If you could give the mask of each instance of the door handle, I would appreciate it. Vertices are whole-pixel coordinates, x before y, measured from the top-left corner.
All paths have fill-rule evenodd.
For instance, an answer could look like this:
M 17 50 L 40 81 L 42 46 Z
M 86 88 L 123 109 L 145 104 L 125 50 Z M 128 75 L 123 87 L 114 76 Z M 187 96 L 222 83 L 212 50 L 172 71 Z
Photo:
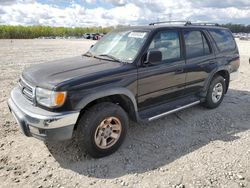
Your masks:
M 209 61 L 210 66 L 211 65 L 216 64 L 216 61 Z
M 175 72 L 176 74 L 181 73 L 185 72 L 184 71 L 184 69 L 182 67 L 181 69 L 177 69 Z

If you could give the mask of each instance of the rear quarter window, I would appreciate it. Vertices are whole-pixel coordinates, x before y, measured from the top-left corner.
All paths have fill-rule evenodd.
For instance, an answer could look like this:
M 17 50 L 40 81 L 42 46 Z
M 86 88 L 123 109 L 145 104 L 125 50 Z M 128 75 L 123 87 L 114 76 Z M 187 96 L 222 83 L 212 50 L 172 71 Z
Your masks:
M 232 35 L 230 31 L 221 29 L 210 29 L 209 32 L 215 41 L 217 46 L 221 52 L 230 51 L 234 50 L 236 47 L 236 45 Z

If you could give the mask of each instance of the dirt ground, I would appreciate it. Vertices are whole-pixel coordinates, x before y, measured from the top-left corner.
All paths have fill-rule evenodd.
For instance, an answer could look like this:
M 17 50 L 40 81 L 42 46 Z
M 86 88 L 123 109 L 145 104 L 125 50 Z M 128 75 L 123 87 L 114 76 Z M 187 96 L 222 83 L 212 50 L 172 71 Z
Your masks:
M 152 188 L 157 187 L 176 187 L 180 188 L 203 187 L 223 187 L 227 188 L 250 187 L 250 65 L 248 61 L 250 54 L 250 42 L 244 41 L 238 41 L 241 56 L 240 79 L 231 83 L 229 91 L 220 107 L 213 110 L 205 109 L 199 105 L 150 123 L 142 124 L 131 123 L 127 138 L 121 148 L 113 155 L 100 159 L 93 159 L 80 152 L 74 140 L 47 145 L 43 142 L 32 138 L 27 138 L 19 131 L 18 127 L 8 109 L 7 102 L 11 90 L 16 84 L 23 69 L 31 65 L 61 58 L 80 55 L 89 48 L 92 42 L 83 40 L 0 40 L 0 65 L 1 69 L 0 80 L 0 175 L 0 187 L 35 187 L 39 188 L 46 187 L 144 187 Z

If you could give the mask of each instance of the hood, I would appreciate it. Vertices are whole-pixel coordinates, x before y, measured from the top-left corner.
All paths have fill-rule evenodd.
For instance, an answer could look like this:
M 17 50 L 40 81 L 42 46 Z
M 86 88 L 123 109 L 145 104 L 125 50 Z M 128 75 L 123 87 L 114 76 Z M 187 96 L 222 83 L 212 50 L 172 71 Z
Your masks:
M 33 85 L 44 88 L 51 89 L 62 83 L 70 80 L 84 77 L 93 76 L 97 74 L 121 67 L 123 64 L 117 62 L 107 61 L 89 57 L 80 56 L 76 57 L 64 59 L 36 65 L 30 67 L 24 70 L 22 75 L 24 79 Z

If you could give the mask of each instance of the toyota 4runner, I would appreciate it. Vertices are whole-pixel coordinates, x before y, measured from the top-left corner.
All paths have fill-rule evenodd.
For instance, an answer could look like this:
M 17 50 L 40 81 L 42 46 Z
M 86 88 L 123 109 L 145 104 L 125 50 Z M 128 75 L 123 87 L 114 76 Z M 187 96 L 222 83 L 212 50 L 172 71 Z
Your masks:
M 112 31 L 90 48 L 88 52 L 81 56 L 32 66 L 24 70 L 19 81 L 18 86 L 13 89 L 8 104 L 11 111 L 25 136 L 32 136 L 42 140 L 60 140 L 71 139 L 74 131 L 87 152 L 94 157 L 102 157 L 110 154 L 117 150 L 122 143 L 126 135 L 130 119 L 137 122 L 155 120 L 171 113 L 199 104 L 211 109 L 219 106 L 228 90 L 229 83 L 237 74 L 240 63 L 238 48 L 230 31 L 215 24 L 197 24 L 189 22 L 177 25 L 165 22 L 158 22 L 146 26 L 122 28 Z

